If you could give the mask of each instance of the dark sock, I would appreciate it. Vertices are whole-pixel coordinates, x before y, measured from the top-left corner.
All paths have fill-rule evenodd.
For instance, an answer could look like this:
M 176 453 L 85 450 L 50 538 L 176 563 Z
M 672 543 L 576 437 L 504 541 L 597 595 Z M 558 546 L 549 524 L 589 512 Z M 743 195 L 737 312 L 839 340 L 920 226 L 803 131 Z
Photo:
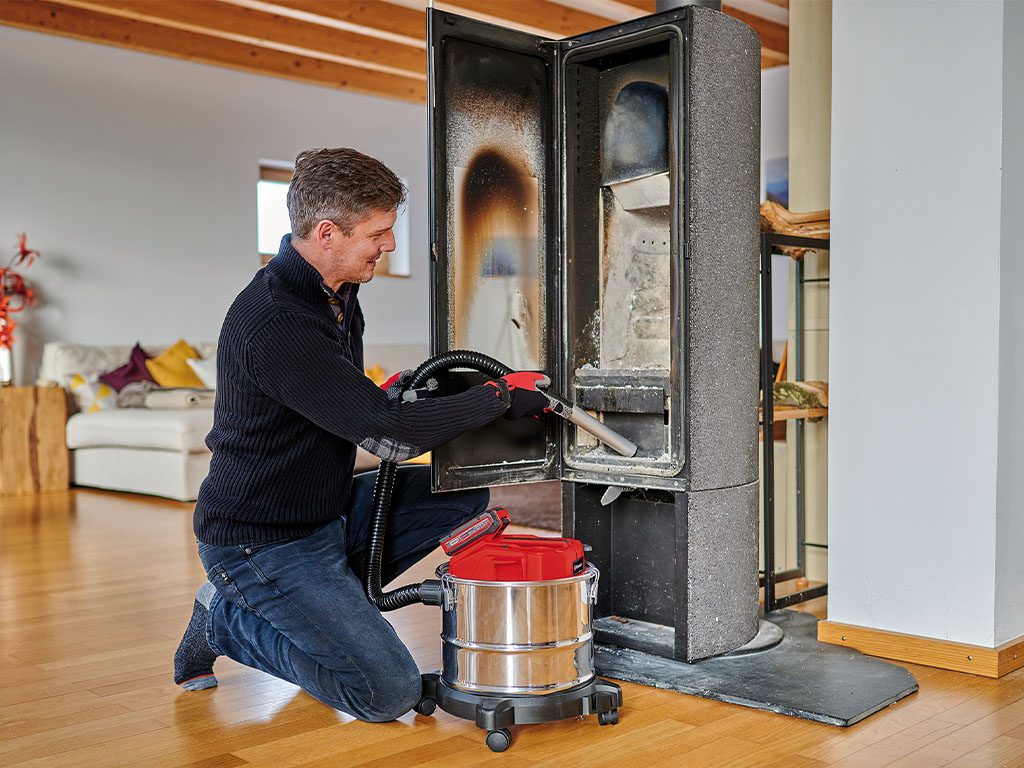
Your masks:
M 174 682 L 184 689 L 191 690 L 199 690 L 214 687 L 218 684 L 212 668 L 217 655 L 210 647 L 205 630 L 208 611 L 197 595 L 192 616 L 174 657 Z

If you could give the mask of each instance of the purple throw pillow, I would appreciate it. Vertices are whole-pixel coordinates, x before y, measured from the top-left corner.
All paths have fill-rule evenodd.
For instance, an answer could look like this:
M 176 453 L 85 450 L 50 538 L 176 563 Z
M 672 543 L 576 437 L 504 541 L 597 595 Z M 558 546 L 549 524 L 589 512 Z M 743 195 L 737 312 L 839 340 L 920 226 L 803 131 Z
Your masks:
M 154 381 L 144 361 L 152 358 L 137 343 L 133 349 L 127 364 L 101 376 L 99 380 L 118 391 L 130 383 L 138 381 Z

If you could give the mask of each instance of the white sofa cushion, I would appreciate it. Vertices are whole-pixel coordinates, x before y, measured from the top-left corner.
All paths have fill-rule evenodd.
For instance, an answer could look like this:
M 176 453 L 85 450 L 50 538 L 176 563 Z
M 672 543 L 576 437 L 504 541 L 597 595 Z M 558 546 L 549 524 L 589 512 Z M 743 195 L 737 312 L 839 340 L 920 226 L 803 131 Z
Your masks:
M 200 486 L 209 471 L 212 453 L 187 453 L 159 450 L 143 450 L 136 448 L 96 447 L 79 449 L 72 452 L 72 464 L 73 482 L 78 485 L 161 496 L 182 501 L 196 501 Z
M 67 446 L 71 449 L 86 447 L 107 446 L 160 449 L 187 452 L 197 452 L 208 451 L 204 441 L 213 426 L 213 408 L 201 408 L 153 410 L 141 408 L 120 408 L 85 414 L 75 414 L 69 418 L 66 431 Z

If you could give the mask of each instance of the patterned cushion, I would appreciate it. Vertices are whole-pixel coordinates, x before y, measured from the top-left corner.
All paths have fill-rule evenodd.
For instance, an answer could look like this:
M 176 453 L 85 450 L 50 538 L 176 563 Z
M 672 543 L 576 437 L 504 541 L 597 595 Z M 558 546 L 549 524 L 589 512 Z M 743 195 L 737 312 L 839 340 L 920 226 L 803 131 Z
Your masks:
M 117 407 L 116 402 L 116 393 L 113 388 L 99 380 L 99 375 L 93 371 L 84 373 L 76 373 L 66 377 L 65 386 L 72 395 L 81 412 L 89 413 Z

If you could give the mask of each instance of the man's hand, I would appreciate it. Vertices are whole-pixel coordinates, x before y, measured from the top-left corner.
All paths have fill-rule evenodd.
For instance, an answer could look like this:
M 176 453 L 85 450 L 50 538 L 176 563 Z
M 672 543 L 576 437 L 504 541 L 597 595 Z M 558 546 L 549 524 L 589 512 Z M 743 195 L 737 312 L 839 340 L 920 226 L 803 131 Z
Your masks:
M 404 385 L 412 378 L 414 371 L 410 369 L 399 372 L 393 375 L 386 381 L 379 386 L 387 393 L 389 400 L 397 400 L 400 396 Z
M 549 409 L 550 403 L 546 395 L 538 390 L 538 385 L 547 386 L 551 380 L 544 374 L 532 372 L 514 372 L 494 381 L 486 382 L 497 390 L 497 395 L 510 404 L 504 415 L 505 419 L 514 420 L 527 416 L 538 416 Z

